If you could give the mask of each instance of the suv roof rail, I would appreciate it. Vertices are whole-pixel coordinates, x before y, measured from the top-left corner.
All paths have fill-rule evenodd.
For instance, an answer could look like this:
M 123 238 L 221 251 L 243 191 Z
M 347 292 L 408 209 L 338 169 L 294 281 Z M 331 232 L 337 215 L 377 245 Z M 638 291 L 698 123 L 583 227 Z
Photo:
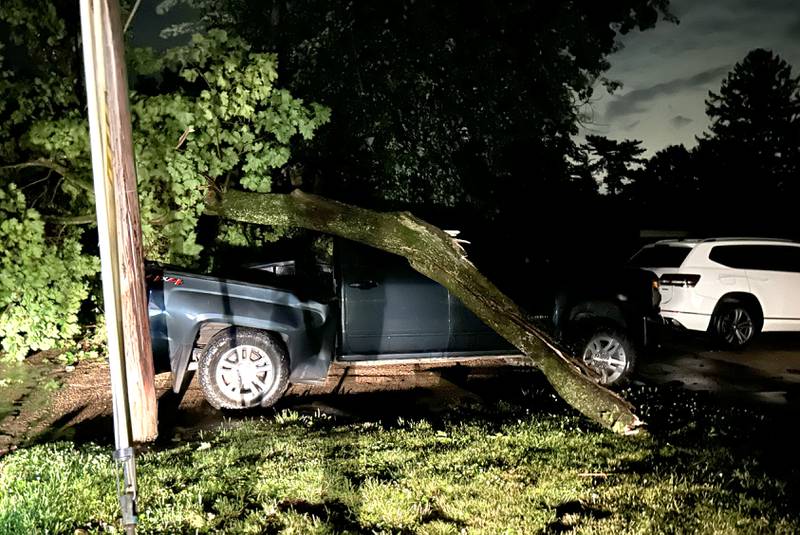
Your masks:
M 742 241 L 762 241 L 766 242 L 789 243 L 799 243 L 793 240 L 781 238 L 771 238 L 749 237 L 721 237 L 717 238 L 709 238 L 701 240 L 703 243 L 710 242 Z
M 656 241 L 655 244 L 683 243 L 688 244 L 694 244 L 698 243 L 703 240 L 695 238 L 673 238 L 669 239 L 664 239 Z

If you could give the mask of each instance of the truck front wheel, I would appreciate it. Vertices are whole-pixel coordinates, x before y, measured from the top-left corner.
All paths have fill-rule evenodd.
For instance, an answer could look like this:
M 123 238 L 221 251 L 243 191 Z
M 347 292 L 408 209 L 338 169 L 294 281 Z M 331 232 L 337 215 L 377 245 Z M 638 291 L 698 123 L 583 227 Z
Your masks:
M 200 384 L 206 400 L 217 409 L 242 409 L 260 406 L 269 407 L 279 400 L 288 386 L 289 366 L 288 357 L 281 341 L 272 335 L 260 330 L 246 328 L 231 328 L 220 332 L 214 336 L 206 347 L 198 361 L 198 372 Z

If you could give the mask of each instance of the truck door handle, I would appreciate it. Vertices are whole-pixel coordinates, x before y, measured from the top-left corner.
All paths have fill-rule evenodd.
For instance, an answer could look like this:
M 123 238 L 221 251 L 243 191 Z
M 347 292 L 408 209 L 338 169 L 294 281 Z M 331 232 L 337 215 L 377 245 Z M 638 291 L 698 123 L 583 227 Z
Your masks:
M 350 283 L 347 285 L 353 288 L 365 290 L 366 289 L 371 289 L 377 287 L 377 283 L 372 280 L 364 280 L 362 281 L 358 281 Z

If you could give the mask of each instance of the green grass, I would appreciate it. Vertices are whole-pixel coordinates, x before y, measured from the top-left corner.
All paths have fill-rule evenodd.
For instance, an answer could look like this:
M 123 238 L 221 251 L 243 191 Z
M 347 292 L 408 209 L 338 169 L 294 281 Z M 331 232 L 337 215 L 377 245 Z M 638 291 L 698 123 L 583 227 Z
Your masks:
M 329 417 L 284 411 L 270 418 L 227 421 L 221 430 L 197 436 L 195 440 L 139 454 L 140 533 L 453 533 L 556 533 L 572 529 L 585 533 L 800 533 L 796 507 L 798 463 L 768 436 L 771 428 L 757 414 L 712 406 L 690 395 L 639 390 L 628 394 L 639 399 L 656 432 L 648 439 L 627 439 L 603 432 L 544 396 L 513 404 L 502 402 L 456 408 L 446 414 L 425 419 L 396 417 L 345 424 Z M 63 443 L 37 445 L 14 453 L 0 461 L 0 533 L 73 533 L 77 528 L 93 532 L 116 531 L 118 515 L 109 447 Z

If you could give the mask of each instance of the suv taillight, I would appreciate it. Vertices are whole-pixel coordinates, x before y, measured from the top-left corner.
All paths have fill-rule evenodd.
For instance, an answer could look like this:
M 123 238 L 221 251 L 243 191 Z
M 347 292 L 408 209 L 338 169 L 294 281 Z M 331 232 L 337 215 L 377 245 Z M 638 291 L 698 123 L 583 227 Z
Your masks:
M 660 279 L 660 285 L 665 286 L 694 287 L 700 279 L 700 275 L 692 274 L 663 274 Z

